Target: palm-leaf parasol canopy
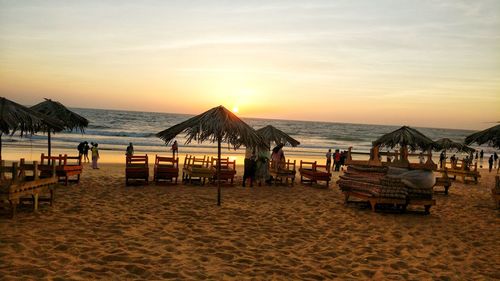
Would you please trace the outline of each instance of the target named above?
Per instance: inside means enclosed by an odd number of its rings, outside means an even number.
[[[1,158],[1,136],[4,134],[13,134],[17,131],[20,131],[22,137],[26,133],[32,134],[42,129],[47,126],[50,126],[59,129],[63,127],[58,121],[50,118],[17,103],[3,97],[0,97],[0,160]]]
[[[429,138],[417,130],[407,126],[404,126],[394,131],[389,133],[382,136],[378,139],[373,142],[373,146],[383,146],[393,148],[398,145],[402,147],[409,147],[412,151],[419,149],[423,150],[427,150],[433,147],[434,142]]]
[[[75,113],[68,109],[61,103],[50,99],[45,99],[45,101],[31,107],[34,110],[38,112],[46,115],[62,122],[64,126],[63,130],[78,130],[84,133],[84,128],[88,126],[89,122],[87,119]],[[50,126],[47,128],[48,134],[48,151],[49,157],[51,154],[51,131],[55,132],[62,130]]]
[[[218,154],[217,171],[218,187],[217,204],[220,205],[220,198],[221,194],[220,185],[220,170],[221,148],[221,143],[227,143],[236,149],[242,145],[249,147],[268,147],[257,133],[257,132],[234,114],[222,106],[218,106],[165,130],[158,133],[157,136],[164,141],[168,145],[178,134],[185,133],[187,138],[186,144],[194,140],[200,143],[206,141],[217,142],[218,146]]]
[[[293,147],[300,145],[300,142],[290,136],[284,132],[278,129],[271,125],[268,125],[264,127],[257,130],[257,132],[263,139],[266,143],[269,143],[274,142],[276,145],[281,144],[285,145],[289,144]]]
[[[453,141],[448,138],[443,138],[436,141],[435,142],[434,146],[434,150],[438,151],[445,150],[455,150],[459,152],[464,152],[468,153],[473,152],[476,150],[472,148],[465,145],[464,144]]]
[[[476,133],[470,135],[466,137],[465,142],[468,145],[472,143],[476,143],[479,145],[485,144],[486,143],[491,146],[498,148],[500,148],[500,124],[495,126]]]

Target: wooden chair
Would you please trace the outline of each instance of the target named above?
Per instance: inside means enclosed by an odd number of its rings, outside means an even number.
[[[223,181],[229,181],[232,186],[234,182],[234,178],[236,174],[236,160],[230,161],[228,156],[227,158],[221,158],[221,163],[220,180]],[[216,182],[217,178],[217,164],[219,160],[218,158],[213,157],[211,160],[211,165],[213,172],[213,179],[212,177],[213,182]]]
[[[179,159],[171,157],[163,157],[156,155],[155,158],[154,175],[154,179],[155,183],[159,183],[160,180],[167,180],[177,184],[177,181],[179,173],[179,169],[178,165]],[[174,181],[175,178],[175,183]]]
[[[331,173],[325,169],[327,169],[326,165],[317,165],[317,161],[311,162],[300,161],[300,166],[299,170],[301,179],[301,183],[305,182],[311,184],[316,183],[319,181],[326,181],[326,187],[328,187],[331,179]],[[324,171],[317,170],[319,169],[317,168],[324,169]]]
[[[191,183],[194,181],[199,181],[203,186],[206,180],[212,178],[214,173],[213,169],[209,166],[210,162],[208,157],[204,156],[202,157],[198,157],[192,156],[189,161],[185,170],[186,182]]]
[[[7,200],[11,211],[11,218],[15,218],[17,210],[17,205],[23,202],[30,201],[33,205],[33,211],[37,212],[40,196],[48,193],[48,201],[52,207],[53,204],[54,192],[53,186],[57,185],[58,181],[55,164],[53,162],[52,167],[51,176],[46,178],[40,178],[39,173],[39,167],[36,161],[31,164],[26,163],[23,158],[19,167],[17,162],[13,162],[12,167],[6,167],[4,161],[1,161],[0,166],[0,205],[3,205]],[[10,178],[5,175],[10,173]],[[29,171],[32,175],[28,176]]]
[[[270,175],[271,175],[275,185],[278,185],[278,179],[280,183],[283,183],[283,180],[285,180],[285,184],[288,184],[289,179],[290,181],[292,186],[294,186],[295,177],[296,173],[296,159],[295,161],[294,159],[292,163],[289,159],[285,162],[286,161],[282,161],[279,163],[274,163],[270,162]]]
[[[58,156],[45,156],[42,152],[41,157],[41,161],[39,167],[41,171],[40,177],[51,177],[51,166],[53,162],[56,166],[56,173],[58,178],[60,182],[63,182],[67,186],[70,182],[79,183],[81,174],[83,170],[83,166],[81,163],[81,156],[71,156],[59,154]],[[77,177],[72,179],[69,178],[75,176]]]
[[[126,168],[125,172],[126,176],[126,185],[129,185],[129,180],[144,180],[147,185],[149,181],[149,176],[148,155],[134,155],[132,156],[126,156]]]
[[[447,195],[448,193],[448,191],[452,184],[452,182],[448,175],[447,168],[444,168],[441,173],[441,177],[436,177],[436,182],[434,186],[435,187],[439,186],[443,186],[444,188],[444,194]]]

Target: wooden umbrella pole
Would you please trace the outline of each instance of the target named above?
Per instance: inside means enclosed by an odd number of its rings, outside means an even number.
[[[50,158],[51,154],[51,133],[49,128],[48,133],[48,155]]]
[[[217,206],[221,206],[221,185],[220,180],[221,162],[221,138],[222,137],[218,136],[218,152],[217,171],[217,183],[218,189],[217,187],[218,192],[217,197]]]

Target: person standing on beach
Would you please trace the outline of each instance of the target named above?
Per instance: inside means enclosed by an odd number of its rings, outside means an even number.
[[[92,155],[92,168],[95,169],[99,169],[98,166],[98,160],[100,157],[99,158],[98,144],[96,143],[92,143],[92,145],[93,145],[91,149]]]
[[[174,160],[175,158],[176,152],[178,156],[178,144],[176,140],[174,140],[174,141],[171,148],[173,155]]]
[[[257,181],[258,185],[261,186],[263,182],[267,182],[268,181],[270,176],[269,173],[269,161],[270,157],[269,155],[269,151],[266,147],[262,149],[258,149],[256,155],[256,164],[255,177],[255,181]]]
[[[334,156],[334,163],[335,167],[334,170],[336,171],[340,171],[341,159],[341,155],[339,149],[336,149],[333,158]]]
[[[133,156],[134,152],[133,144],[131,143],[130,142],[128,147],[127,145],[126,152],[126,156],[128,157]]]
[[[328,172],[330,171],[331,163],[332,156],[331,149],[329,149],[325,156],[326,156],[326,167]]]
[[[489,165],[489,172],[493,171],[492,170],[494,159],[493,160],[494,156],[492,155],[491,155],[488,161]]]
[[[80,142],[78,146],[77,145],[77,149],[79,154],[80,159],[82,157],[84,150],[84,142]]]
[[[498,158],[499,158],[497,153],[495,151],[493,155],[494,162],[494,166],[495,170],[497,168]]]
[[[84,162],[85,162],[89,163],[90,161],[88,155],[88,153],[90,149],[89,145],[87,141],[84,142],[83,152],[84,158]]]
[[[242,187],[245,187],[247,178],[248,179],[250,179],[250,187],[253,187],[253,183],[255,179],[256,165],[256,160],[255,149],[250,147],[247,147],[245,151],[244,168],[244,173],[243,178]]]
[[[483,160],[484,152],[482,149],[480,152],[480,168],[484,167],[483,166]]]

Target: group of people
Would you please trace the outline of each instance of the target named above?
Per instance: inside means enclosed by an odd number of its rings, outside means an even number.
[[[331,171],[332,158],[333,160],[333,170],[336,171],[340,171],[341,166],[343,166],[347,157],[347,151],[342,151],[342,152],[338,149],[336,149],[334,153],[332,153],[332,149],[329,149],[325,156],[326,156],[326,163],[327,171]]]
[[[99,169],[98,166],[99,152],[97,143],[91,142],[91,146],[90,147],[87,141],[83,141],[77,146],[78,154],[79,152],[79,157],[83,157],[83,161],[87,163],[90,162],[88,155],[89,150],[91,151],[92,159],[92,168],[95,169]]]
[[[481,169],[482,165],[484,156],[484,151],[482,150],[480,151],[472,152],[468,155],[463,158],[463,162],[467,169],[469,167],[475,162],[476,164],[479,159]],[[497,169],[497,166],[500,166],[500,162],[498,161],[499,157],[496,151],[492,154],[491,154],[488,160],[489,172],[493,169]],[[442,151],[439,158],[439,164],[441,168],[444,168],[446,164],[446,159],[447,159],[446,155],[444,151]],[[450,160],[452,167],[457,166],[459,159],[454,153],[450,158]]]
[[[252,188],[255,181],[260,187],[264,183],[270,184],[271,180],[271,176],[269,170],[269,161],[271,161],[271,169],[277,170],[283,167],[279,166],[285,162],[285,155],[283,151],[283,144],[279,144],[272,149],[271,156],[267,148],[255,148],[247,147],[245,151],[244,168],[244,172],[242,186],[245,187],[248,179],[250,181],[250,185]]]

